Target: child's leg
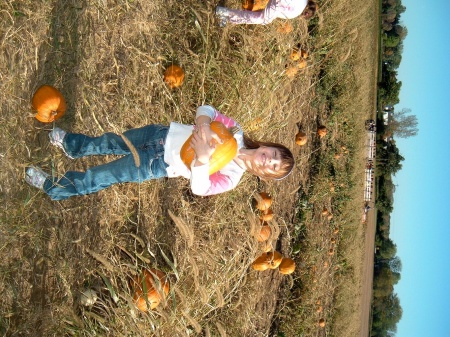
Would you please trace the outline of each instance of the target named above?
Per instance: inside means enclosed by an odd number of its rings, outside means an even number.
[[[139,129],[135,129],[125,132],[125,136],[135,147],[135,152],[139,159],[139,165],[137,165],[135,157],[130,154],[106,164],[94,167],[89,169],[85,172],[79,172],[69,171],[59,180],[54,180],[46,179],[43,187],[45,192],[54,200],[62,200],[77,195],[84,195],[96,192],[106,188],[114,184],[126,182],[142,182],[148,180],[167,176],[166,169],[167,165],[164,161],[164,141],[169,127],[152,125]],[[106,146],[113,141],[117,143],[124,142],[120,136],[115,135],[111,137],[107,134],[89,140],[105,151],[110,147]],[[90,138],[79,134],[79,140]],[[82,148],[87,147],[88,149],[95,146],[89,145],[80,147]],[[130,152],[127,147],[123,151]],[[118,150],[114,147],[116,155]],[[144,143],[141,139],[147,140]]]
[[[63,147],[67,154],[74,158],[78,158],[91,155],[126,155],[131,153],[122,136],[112,133],[106,133],[98,137],[91,137],[81,134],[73,134],[67,133],[63,141]],[[159,125],[149,125],[144,127],[128,130],[123,135],[137,148],[141,147],[150,142],[159,141],[162,137],[164,141],[167,131],[167,127]],[[162,136],[161,131],[166,131]]]
[[[106,188],[114,184],[129,182],[136,182],[140,183],[147,180],[159,178],[167,176],[166,169],[167,165],[164,161],[163,155],[152,159],[147,156],[140,156],[140,166],[136,168],[135,160],[132,155],[127,155],[116,160],[106,164],[90,168],[85,172],[68,171],[63,177],[58,180],[54,180],[46,179],[43,188],[46,193],[54,200],[63,200],[73,196],[90,194]]]
[[[98,137],[91,137],[86,135],[80,134],[67,133],[63,141],[63,148],[70,157],[77,158],[92,155],[108,155],[110,154],[121,155],[130,154],[129,150],[122,138],[120,136],[113,133],[106,133]]]

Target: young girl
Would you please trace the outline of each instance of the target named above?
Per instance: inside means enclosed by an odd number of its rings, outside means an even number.
[[[85,172],[68,171],[59,179],[53,178],[37,167],[29,167],[26,171],[26,181],[33,186],[41,189],[54,200],[62,200],[77,195],[84,195],[104,189],[114,184],[126,182],[139,182],[164,177],[175,177],[182,176],[189,179],[192,191],[196,195],[205,196],[221,193],[232,189],[237,186],[245,170],[264,179],[281,179],[287,176],[292,170],[294,163],[293,155],[287,148],[279,144],[253,141],[244,136],[240,126],[232,119],[221,114],[211,106],[199,106],[196,115],[196,125],[185,125],[173,122],[169,126],[151,125],[126,131],[122,136],[111,133],[106,133],[98,137],[67,133],[63,129],[55,128],[49,134],[50,142],[59,147],[72,159],[90,155],[122,155],[122,157],[106,164],[90,168]],[[220,121],[227,127],[238,127],[238,132],[234,134],[238,147],[238,151],[234,159],[218,172],[209,176],[209,159],[215,149],[212,140],[222,142],[216,133],[211,130],[210,121]],[[193,137],[190,144],[196,155],[189,170],[185,165],[180,156],[181,147],[192,133]]]
[[[236,10],[218,6],[216,9],[216,14],[219,18],[220,26],[224,27],[227,23],[232,24],[258,24],[265,25],[270,23],[277,18],[288,19],[292,19],[301,15],[305,18],[308,19],[315,15],[317,8],[315,1],[301,0],[270,0],[264,10],[260,11]]]

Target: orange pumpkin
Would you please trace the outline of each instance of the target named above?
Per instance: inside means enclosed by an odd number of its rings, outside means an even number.
[[[209,173],[210,175],[218,171],[228,164],[237,155],[238,147],[236,140],[231,132],[221,122],[213,121],[210,125],[212,131],[214,131],[220,138],[224,142],[221,144],[216,144],[215,150],[210,159],[209,164]],[[195,157],[195,152],[190,145],[190,143],[192,136],[190,136],[181,148],[180,156],[184,164],[190,169],[191,164]]]
[[[151,268],[153,269],[143,269],[141,274],[138,275],[131,280],[131,286],[134,292],[133,301],[140,311],[145,312],[148,310],[148,304],[152,310],[157,307],[160,303],[169,293],[169,283],[165,273],[159,270]]]
[[[270,0],[244,0],[242,4],[242,8],[246,10],[253,11],[260,11],[264,9],[267,5],[269,1]]]
[[[264,271],[270,268],[270,261],[268,258],[267,253],[264,253],[256,259],[252,264],[252,268],[257,271]]]
[[[293,61],[296,61],[300,59],[301,57],[301,52],[297,49],[296,48],[292,50],[289,58]]]
[[[319,127],[317,131],[318,136],[321,138],[324,138],[322,137],[326,136],[327,132],[327,128],[326,127],[322,125],[322,126]]]
[[[282,274],[287,275],[293,273],[295,270],[295,262],[290,258],[283,258],[279,266],[279,272]]]
[[[257,234],[257,239],[259,242],[263,242],[267,240],[270,237],[271,233],[271,229],[269,225],[263,225],[258,235]]]
[[[269,261],[269,267],[270,269],[274,269],[278,268],[281,263],[283,258],[280,252],[274,251],[275,252],[270,252],[266,253]]]
[[[286,76],[290,78],[296,77],[295,76],[298,72],[298,70],[299,68],[295,66],[292,66],[288,67],[285,71]]]
[[[288,22],[278,25],[277,32],[287,34],[293,31],[293,26]]]
[[[256,207],[258,209],[262,211],[266,211],[267,210],[271,207],[272,203],[272,199],[270,195],[269,194],[265,192],[262,192],[255,196],[257,202]]]
[[[182,85],[184,80],[185,74],[182,68],[176,65],[171,65],[165,70],[163,79],[166,84],[172,89],[179,87]]]
[[[304,146],[307,142],[307,136],[304,132],[300,131],[296,134],[295,140],[296,144],[300,146]]]
[[[273,211],[270,209],[268,209],[261,214],[260,215],[260,219],[263,221],[269,221],[273,219]]]
[[[300,53],[302,58],[304,59],[308,58],[308,52],[306,50],[302,49],[301,48]]]
[[[64,98],[60,91],[53,87],[49,85],[43,85],[37,89],[32,98],[32,108],[38,112],[35,116],[40,122],[48,123],[57,120],[63,116],[66,110],[66,103]]]
[[[304,59],[300,59],[297,65],[297,67],[300,69],[304,69],[307,65],[307,61]]]
[[[319,326],[322,327],[322,328],[326,326],[326,322],[325,319],[321,318],[318,323]]]

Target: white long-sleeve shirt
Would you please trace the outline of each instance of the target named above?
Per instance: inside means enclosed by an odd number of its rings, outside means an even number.
[[[231,24],[258,24],[265,25],[270,23],[277,18],[288,19],[292,19],[301,15],[307,6],[307,0],[270,0],[264,10],[260,11],[237,10],[218,6],[216,9],[216,14]]]
[[[209,163],[195,167],[195,158],[189,170],[180,158],[180,152],[183,145],[192,133],[195,125],[187,125],[171,122],[168,133],[166,138],[164,160],[168,164],[167,171],[168,177],[175,177],[182,176],[190,180],[191,188],[194,194],[203,196],[221,193],[235,188],[239,182],[245,170],[238,165],[235,161],[232,161],[219,171],[209,176]],[[222,123],[227,127],[239,126],[239,131],[233,135],[237,142],[239,150],[244,146],[242,129],[236,121],[223,115],[211,106],[205,105],[197,108],[196,118],[203,115],[210,117],[212,121],[218,121]]]

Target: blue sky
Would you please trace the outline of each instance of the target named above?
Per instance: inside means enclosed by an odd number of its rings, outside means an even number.
[[[431,2],[416,0],[402,0],[407,11],[401,15],[401,23],[408,28],[408,34],[404,42],[403,58],[400,66],[398,79],[402,81],[400,96],[400,103],[395,106],[395,110],[410,108],[419,119],[419,136],[403,140],[397,138],[397,145],[404,158],[403,167],[394,178],[394,182],[397,186],[394,196],[394,209],[391,220],[391,238],[397,246],[397,254],[401,259],[403,267],[399,284],[395,288],[403,310],[403,316],[397,327],[397,337],[450,337],[450,201],[448,195],[450,188],[450,133],[448,129],[450,125],[450,0],[438,0]]]

